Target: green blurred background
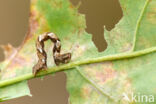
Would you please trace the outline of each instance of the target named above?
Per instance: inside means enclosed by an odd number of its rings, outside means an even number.
[[[92,39],[95,45],[98,49],[100,52],[104,50],[105,49],[107,44],[106,43],[104,39],[103,31],[103,26],[105,26],[107,30],[110,30],[114,28],[116,23],[121,19],[122,15],[122,11],[120,6],[118,0],[70,0],[75,6],[79,4],[81,1],[81,5],[79,9],[79,12],[84,14],[86,15],[86,19],[87,27],[86,31],[93,34],[93,38]],[[29,14],[30,0],[0,0],[0,44],[6,44],[11,43],[14,47],[18,47],[22,42],[27,31],[28,27],[28,20]],[[47,76],[42,80],[38,79],[34,79],[29,81],[29,86],[33,95],[32,97],[28,97],[28,96],[15,99],[8,101],[2,103],[5,104],[67,104],[68,102],[68,93],[66,90],[66,78],[65,74],[63,72],[59,73],[58,73],[54,76]],[[0,58],[1,62],[4,58],[4,55],[2,49],[0,49]]]

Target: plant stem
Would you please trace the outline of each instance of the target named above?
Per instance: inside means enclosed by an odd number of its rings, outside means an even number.
[[[91,58],[79,61],[71,62],[67,64],[62,65],[53,67],[48,69],[49,70],[40,70],[42,71],[38,72],[36,76],[33,75],[32,73],[23,75],[18,77],[13,78],[1,81],[0,82],[0,87],[2,87],[17,83],[22,81],[31,79],[35,77],[38,77],[44,76],[49,74],[58,72],[63,71],[74,68],[77,66],[83,65],[87,64],[96,63],[107,61],[119,60],[123,59],[132,58],[148,54],[154,52],[156,52],[156,47],[152,47],[152,48],[145,49],[140,51],[133,52],[123,53],[112,55],[105,56],[96,58]]]

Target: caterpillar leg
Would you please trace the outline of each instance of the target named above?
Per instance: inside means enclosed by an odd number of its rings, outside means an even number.
[[[54,60],[56,65],[60,65],[62,62],[64,64],[69,62],[71,59],[71,53],[67,53],[63,54],[59,54],[55,56],[54,55]]]

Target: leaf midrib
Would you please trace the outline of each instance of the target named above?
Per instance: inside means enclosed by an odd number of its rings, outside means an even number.
[[[35,76],[38,77],[44,76],[49,74],[58,72],[67,70],[75,68],[77,66],[88,64],[97,63],[107,61],[120,60],[129,58],[140,57],[144,55],[150,54],[151,53],[156,52],[156,47],[151,47],[153,48],[149,48],[139,51],[124,53],[123,53],[112,55],[105,56],[96,58],[92,58],[79,61],[74,62],[70,62],[70,63],[58,66],[53,67],[48,69],[49,70],[44,71],[46,70],[42,70]],[[6,86],[17,83],[17,82],[21,82],[22,81],[31,79],[35,77],[32,73],[28,73],[30,74],[27,74],[17,77],[1,81],[0,82],[0,88]]]

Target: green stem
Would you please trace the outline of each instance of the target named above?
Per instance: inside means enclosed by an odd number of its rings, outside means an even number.
[[[131,51],[134,51],[135,50],[136,40],[137,35],[139,27],[140,27],[140,24],[143,17],[143,15],[148,4],[150,0],[146,0],[146,1],[142,10],[140,14],[139,18],[137,22],[136,27],[134,34],[133,45]]]
[[[74,67],[87,64],[96,63],[107,61],[119,60],[123,59],[132,58],[148,54],[154,52],[156,52],[156,47],[152,47],[152,48],[145,49],[140,51],[125,53],[123,53],[112,55],[105,56],[96,58],[92,58],[79,61],[72,62],[67,64],[62,65],[53,67],[48,69],[49,70],[42,70],[35,76],[38,77],[44,76],[49,74],[58,72],[67,70],[72,68],[76,68]],[[31,74],[26,74],[21,76],[9,79],[1,81],[0,82],[0,87],[8,86],[9,85],[20,82],[26,80],[28,80],[34,78],[34,75],[30,73]]]

